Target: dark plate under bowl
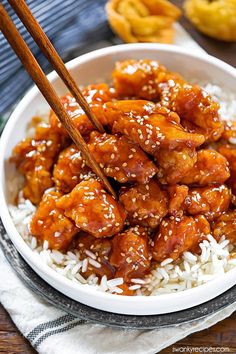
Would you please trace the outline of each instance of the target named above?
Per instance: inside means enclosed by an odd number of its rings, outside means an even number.
[[[236,294],[236,285],[224,293],[212,300],[198,306],[189,309],[168,314],[142,316],[126,315],[111,313],[100,310],[87,306],[69,298],[55,289],[47,283],[33,271],[20,255],[14,246],[6,232],[0,219],[0,245],[7,259],[20,278],[34,293],[40,296],[51,304],[60,309],[79,318],[90,322],[117,327],[140,329],[151,329],[165,327],[194,321],[214,313],[230,305],[235,302]]]

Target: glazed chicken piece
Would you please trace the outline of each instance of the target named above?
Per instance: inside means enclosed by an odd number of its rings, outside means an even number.
[[[114,178],[117,181],[121,183],[134,182],[145,184],[157,173],[157,167],[137,145],[130,141],[127,137],[107,134],[101,134],[95,131],[91,133],[88,146],[91,153],[100,166],[103,170],[106,176]]]
[[[168,210],[168,200],[167,193],[161,190],[157,181],[152,179],[149,184],[145,185],[140,184],[129,188],[124,187],[121,191],[119,199],[124,207],[128,214],[128,220],[131,225],[140,225],[145,227],[149,227],[155,229],[159,224],[163,217],[167,214]]]
[[[171,217],[163,220],[160,227],[159,231],[153,240],[153,257],[156,261],[161,262],[168,258],[172,258],[174,260],[178,259],[185,251],[190,251],[195,252],[199,244],[210,232],[210,225],[204,216],[200,215],[201,216],[190,217],[192,216],[175,217]]]
[[[85,162],[82,157],[81,151],[78,150],[76,146],[73,144],[67,148],[60,153],[57,162],[54,166],[53,173],[53,177],[55,184],[58,189],[64,193],[70,192],[77,184],[83,180],[87,180],[91,178],[96,178],[96,176],[88,166],[86,166]]]
[[[204,134],[208,141],[213,141],[218,140],[224,130],[224,126],[219,117],[219,105],[197,85],[189,85],[179,74],[167,71],[167,69],[155,61],[147,60],[128,60],[117,64],[113,73],[114,85],[118,95],[130,97],[137,97],[149,100],[161,100],[163,105],[176,112],[187,124],[185,125],[191,128],[191,131]]]
[[[174,185],[168,187],[169,199],[169,214],[175,217],[178,216],[182,216],[184,211],[183,209],[183,205],[186,197],[187,197],[189,189],[188,186],[184,185]]]
[[[230,190],[224,185],[213,186],[193,188],[189,188],[184,185],[177,185],[168,187],[168,191],[170,196],[169,209],[169,214],[176,216],[182,216],[184,212],[193,215],[204,215],[210,222],[224,212],[227,211],[230,204],[231,196]]]
[[[181,181],[188,173],[190,171],[191,171],[197,160],[197,153],[195,149],[187,148],[183,148],[182,151],[175,150],[171,151],[167,149],[160,149],[155,155],[155,159],[157,163],[159,169],[157,175],[159,181],[163,184],[167,184],[174,185]]]
[[[25,185],[23,191],[24,198],[29,199],[32,203],[37,205],[40,201],[45,190],[53,186],[53,182],[51,176],[51,168],[59,151],[63,147],[64,141],[57,134],[52,132],[50,126],[43,124],[36,129],[35,138],[27,138],[18,143],[14,149],[11,161],[15,163],[18,170],[25,178]]]
[[[236,147],[232,145],[223,145],[219,147],[218,150],[227,160],[229,164],[230,174],[230,176],[226,183],[231,189],[233,194],[236,196]]]
[[[107,84],[100,84],[96,85],[91,85],[87,87],[82,90],[83,95],[86,99],[89,104],[91,109],[98,119],[104,124],[106,123],[103,120],[104,116],[100,114],[101,108],[104,102],[110,101],[114,98],[114,94],[113,90],[109,88]],[[84,113],[80,106],[75,99],[70,93],[68,93],[60,99],[69,115],[82,135],[88,134],[95,129],[93,125]],[[61,135],[68,136],[66,131],[53,111],[50,112],[49,120],[53,130]]]
[[[126,218],[126,214],[122,206],[111,196],[104,190],[102,184],[93,179],[81,182],[68,194],[63,196],[58,200],[57,205],[58,207],[63,209],[66,216],[74,221],[78,227],[98,238],[105,237],[109,237],[114,235],[122,230]]]
[[[224,124],[221,120],[219,113],[219,104],[213,100],[211,96],[209,95],[197,85],[192,85],[185,83],[184,85],[177,83],[173,85],[173,80],[171,80],[166,83],[159,85],[161,91],[163,89],[161,97],[164,104],[170,109],[176,112],[181,118],[181,122],[190,132],[194,132],[204,134],[206,141],[215,141],[220,138],[224,130]],[[167,84],[169,86],[169,90],[165,89]]]
[[[109,262],[109,256],[111,252],[112,248],[112,243],[111,239],[103,238],[105,239],[100,239],[96,238],[89,234],[85,233],[81,233],[78,238],[77,243],[77,248],[80,253],[80,258],[83,259],[88,258],[88,265],[86,270],[83,275],[87,278],[92,274],[96,274],[100,279],[104,274],[109,279],[113,278],[115,274],[115,269]]]
[[[187,196],[185,200],[183,205],[183,209],[189,214],[193,215],[197,215],[201,214],[205,216],[209,221],[211,221],[222,214],[224,212],[228,210],[230,204],[231,196],[230,190],[224,185],[214,186],[195,188],[190,188]]]
[[[186,148],[194,149],[204,143],[205,139],[203,135],[188,133],[179,123],[179,119],[178,115],[159,105],[143,100],[125,100],[123,101],[109,102],[103,105],[103,112],[108,123],[111,128],[113,134],[120,133],[125,135],[134,142],[138,144],[143,150],[149,154],[154,155],[158,150],[163,149],[173,150],[177,149],[179,151]]]
[[[114,86],[118,97],[133,97],[140,98],[152,101],[157,99],[159,95],[158,83],[162,76],[166,73],[166,69],[156,61],[144,60],[126,60],[128,61],[117,62],[114,70],[112,75],[114,82]]]
[[[149,250],[149,246],[148,237],[147,231],[141,227],[137,226],[129,229],[122,233],[115,236],[112,241],[112,252],[110,256],[110,262],[117,270],[115,276],[118,277],[122,277],[127,284],[132,279],[139,278],[143,278],[150,270],[150,262],[151,258]]]
[[[47,193],[45,193],[35,213],[32,218],[30,225],[30,231],[32,235],[36,237],[39,242],[48,241],[48,247],[55,250],[66,251],[72,240],[79,230],[71,220],[64,215],[64,210],[56,206],[57,200],[61,197],[61,193],[56,191],[52,191]]]
[[[218,240],[223,236],[231,242],[229,243],[235,244],[236,242],[236,209],[232,211],[229,211],[223,214],[213,222],[212,226],[213,232],[213,236]]]
[[[225,157],[216,151],[209,149],[202,149],[197,152],[197,161],[195,165],[181,181],[184,184],[196,184],[202,186],[206,186],[210,184],[221,184],[225,182],[229,178],[230,174],[229,170],[228,163]]]

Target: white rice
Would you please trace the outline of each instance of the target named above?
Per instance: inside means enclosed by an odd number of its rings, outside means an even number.
[[[178,261],[168,258],[155,268],[151,270],[151,273],[144,279],[131,279],[130,290],[134,290],[138,296],[151,295],[155,296],[161,294],[183,291],[201,285],[214,279],[220,275],[224,274],[236,266],[236,254],[235,249],[223,236],[218,243],[212,235],[208,235],[206,239],[200,245],[201,253],[197,255],[185,251],[183,255]],[[39,258],[50,267],[60,274],[71,280],[75,283],[93,286],[95,290],[105,292],[121,294],[123,291],[118,286],[123,284],[123,278],[117,278],[108,280],[105,274],[101,279],[100,283],[96,274],[91,274],[86,280],[83,275],[87,270],[89,263],[99,269],[101,265],[97,262],[95,254],[89,250],[86,251],[87,258],[81,260],[80,255],[78,250],[70,251],[63,253],[56,250],[50,250],[48,247],[48,242],[44,241],[43,245],[39,245],[36,238],[30,235],[29,224],[36,209],[34,205],[28,200],[24,200],[20,191],[18,206],[9,205],[9,209],[14,223],[19,233],[35,254]],[[225,92],[219,86],[208,84],[202,87],[217,100],[221,105],[220,113],[223,119],[227,119],[236,120],[236,97],[232,94]],[[9,186],[19,189],[19,185],[22,185],[22,178],[17,176]],[[12,195],[16,195],[16,190],[11,190]]]
[[[216,85],[211,84],[207,83],[209,84],[202,85],[204,90],[212,96],[220,105],[220,109],[219,111],[222,119],[225,120],[236,120],[236,98],[234,93],[224,90],[220,87]]]
[[[230,254],[233,250],[233,246],[229,244],[228,240],[224,240],[224,236],[218,243],[211,235],[208,235],[208,241],[203,241],[200,245],[202,251],[200,255],[194,255],[190,252],[185,252],[180,260],[172,263],[172,268],[168,267],[169,264],[161,265],[156,269],[154,269],[148,277],[150,281],[149,283],[142,287],[143,294],[148,295],[155,295],[174,292],[189,289],[205,283],[216,278],[218,276],[225,273],[236,266],[236,259],[234,253]]]

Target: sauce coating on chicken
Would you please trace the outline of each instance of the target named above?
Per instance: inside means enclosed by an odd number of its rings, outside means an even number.
[[[210,95],[209,95],[197,85],[183,84],[178,83],[173,85],[173,80],[169,80],[167,84],[170,85],[170,92],[165,96],[165,88],[163,92],[162,98],[166,104],[167,103],[168,108],[178,113],[182,120],[182,124],[192,132],[203,133],[207,141],[215,141],[220,138],[224,130],[224,125],[219,116],[219,104],[212,99]]]
[[[109,260],[109,256],[111,252],[112,248],[112,243],[111,239],[105,238],[103,239],[99,238],[99,239],[87,233],[83,233],[78,236],[76,249],[80,252],[81,259],[88,259],[88,263],[83,275],[86,277],[90,276],[91,274],[95,274],[99,277],[106,275],[107,279],[113,278],[115,274],[115,268],[110,264]]]
[[[114,84],[118,97],[135,97],[144,99],[149,100],[157,100],[159,93],[158,83],[163,75],[166,71],[166,69],[156,61],[142,60],[129,60],[125,61],[116,63],[115,68],[112,75],[113,76]]]
[[[72,145],[67,148],[60,153],[57,162],[54,166],[53,173],[53,177],[55,184],[58,189],[64,193],[69,193],[80,181],[87,180],[91,178],[96,178],[96,175],[92,172],[90,168],[86,165],[81,153],[73,143]]]
[[[184,148],[179,151],[177,150],[160,149],[155,155],[155,159],[159,168],[158,177],[162,184],[168,184],[173,185],[178,183],[192,170],[194,166],[197,161],[197,153],[195,149],[188,148]]]
[[[58,200],[57,205],[58,207],[63,209],[66,216],[75,222],[76,226],[98,238],[103,237],[109,237],[114,235],[123,229],[126,214],[122,206],[116,201],[104,190],[102,184],[95,180],[91,179],[88,181],[82,181],[68,194],[63,196]]]
[[[190,131],[204,134],[207,141],[214,141],[219,139],[224,130],[224,125],[219,116],[219,105],[197,85],[189,85],[179,74],[171,72],[157,62],[152,60],[128,60],[121,63],[117,63],[115,70],[113,71],[114,85],[118,95],[125,97],[138,97],[149,100],[161,100],[163,105],[176,112],[182,120],[190,124]]]
[[[79,231],[79,230],[71,220],[64,215],[64,211],[56,205],[57,201],[61,197],[61,193],[56,191],[51,191],[44,194],[35,214],[34,215],[30,224],[30,230],[33,236],[42,242],[47,240],[48,244],[48,247],[53,249],[65,251],[69,246],[74,237]]]
[[[163,217],[167,214],[168,210],[168,199],[166,191],[162,191],[157,181],[153,180],[148,184],[146,185],[139,184],[130,188],[126,188],[122,189],[119,199],[124,207],[128,214],[128,220],[131,225],[140,225],[145,227],[156,228],[159,224]]]
[[[102,106],[104,102],[107,102],[112,100],[114,96],[114,92],[105,84],[99,84],[97,85],[91,85],[87,87],[82,90],[83,95],[89,104],[91,109],[96,116],[105,124],[105,121],[102,121],[103,115],[100,116],[100,111]],[[70,93],[68,93],[60,99],[62,103],[67,112],[79,131],[83,135],[89,134],[94,129],[93,125],[88,118],[84,113],[80,106],[75,99]],[[59,133],[57,134],[68,136],[66,131],[53,111],[51,110],[49,120],[52,127],[53,131]]]
[[[187,213],[193,215],[197,215],[201,214],[205,216],[210,221],[221,215],[224,212],[228,210],[230,204],[231,198],[231,194],[229,189],[224,185],[214,186],[195,188],[190,188],[187,196],[184,202],[183,209],[185,209]]]
[[[231,200],[231,193],[229,189],[224,185],[190,188],[184,185],[178,186],[171,186],[167,189],[170,195],[169,213],[174,216],[181,216],[185,213],[192,215],[204,215],[208,221],[211,221],[219,216],[224,212],[228,210]]]
[[[173,185],[168,187],[169,198],[169,214],[172,216],[182,216],[184,212],[183,207],[184,202],[186,198],[188,195],[189,188],[185,185]]]
[[[215,220],[212,226],[213,230],[213,235],[216,239],[220,239],[223,236],[233,244],[235,244],[236,242],[236,210],[232,210],[234,211],[229,211],[223,214]]]
[[[127,282],[134,278],[142,278],[149,272],[150,268],[151,259],[149,251],[149,244],[147,231],[143,228],[138,226],[129,229],[122,233],[115,236],[112,241],[113,246],[112,251],[110,258],[110,263],[117,269],[115,277],[123,277],[124,281]]]
[[[14,149],[11,161],[15,162],[19,172],[25,177],[25,185],[23,190],[23,194],[26,199],[30,199],[32,203],[37,205],[40,201],[45,190],[53,186],[53,183],[51,173],[51,167],[52,167],[57,155],[64,144],[64,141],[57,134],[52,131],[50,126],[43,124],[37,127],[34,138],[27,138],[18,143]]]
[[[146,152],[153,155],[161,148],[172,150],[176,149],[180,150],[187,147],[194,149],[204,143],[205,139],[203,135],[188,132],[181,126],[179,118],[177,114],[168,110],[164,107],[148,101],[139,100],[135,101],[123,100],[125,101],[110,102],[103,105],[104,114],[113,133],[119,133],[127,136],[141,147]]]
[[[182,180],[181,182],[185,184],[194,184],[202,186],[206,186],[212,184],[220,184],[225,182],[229,178],[230,174],[228,163],[225,157],[221,154],[214,150],[206,149],[197,151],[197,161],[193,167],[188,173]]]
[[[135,182],[146,184],[157,173],[157,168],[155,165],[139,147],[127,138],[128,137],[106,134],[101,134],[97,132],[92,132],[90,136],[89,144],[88,144],[90,151],[106,175],[113,178],[120,183]]]
[[[230,176],[227,180],[226,183],[232,189],[232,193],[236,196],[236,147],[232,145],[223,145],[219,147],[218,150],[222,156],[223,155],[226,158],[229,164]]]
[[[199,243],[205,238],[207,234],[210,234],[210,225],[204,216],[200,215],[195,217],[187,216],[165,219],[161,223],[159,231],[154,238],[153,243],[153,257],[156,261],[161,262],[168,258],[172,258],[174,260],[178,259],[185,251],[195,250]]]

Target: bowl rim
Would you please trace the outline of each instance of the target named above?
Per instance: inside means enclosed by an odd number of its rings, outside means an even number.
[[[122,296],[98,291],[91,286],[74,283],[69,279],[58,273],[46,264],[38,257],[34,257],[34,253],[17,231],[9,212],[4,193],[4,167],[5,155],[7,143],[14,128],[15,122],[19,120],[24,110],[33,98],[40,94],[36,86],[33,86],[24,96],[17,105],[14,110],[5,126],[0,141],[0,201],[0,215],[10,238],[20,253],[30,266],[41,274],[44,273],[54,284],[58,282],[61,286],[74,289],[75,291],[79,291],[85,295],[91,295],[99,301],[99,299],[106,300],[115,299],[122,304],[124,303],[128,304],[133,303],[140,304],[140,300],[144,303],[149,303],[153,304],[159,301],[171,302],[173,299],[178,300],[189,298],[198,292],[206,295],[214,283],[225,282],[226,277],[232,284],[230,287],[236,283],[235,267],[229,271],[206,283],[190,289],[174,293],[145,296]],[[90,60],[119,52],[130,52],[130,50],[161,51],[166,51],[170,53],[175,53],[193,58],[199,59],[204,62],[210,63],[227,72],[236,79],[236,69],[221,60],[204,53],[189,53],[188,49],[172,45],[160,44],[149,44],[144,43],[140,44],[123,44],[99,49],[82,55],[66,63],[67,68],[70,70],[79,66]],[[54,71],[47,75],[50,82],[52,82],[58,78],[58,74]],[[208,301],[211,297],[207,297],[203,302]],[[195,303],[189,307],[195,306]],[[177,311],[173,309],[171,312]]]

